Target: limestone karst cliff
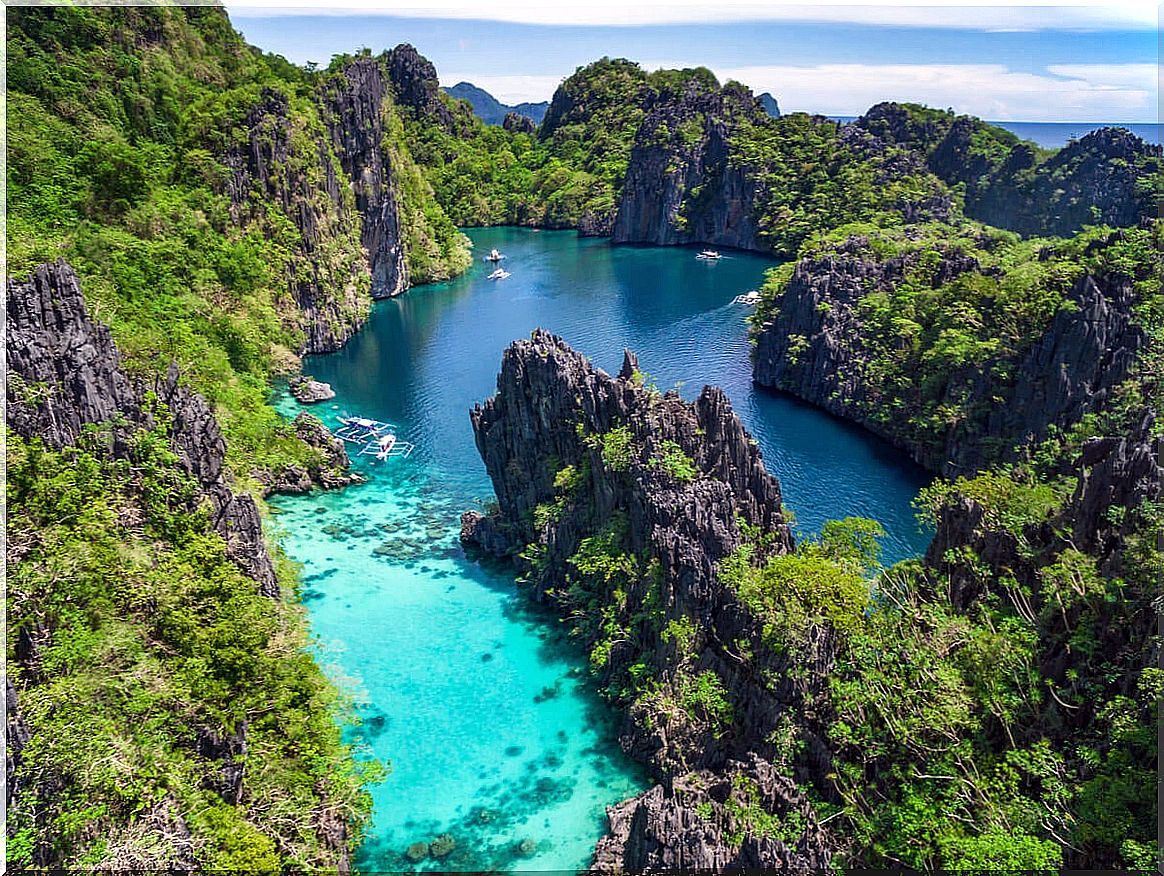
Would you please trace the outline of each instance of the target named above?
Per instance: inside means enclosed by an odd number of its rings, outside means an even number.
[[[112,430],[112,454],[128,454],[128,438],[135,430],[152,428],[158,420],[154,402],[146,400],[147,392],[166,408],[169,438],[183,468],[199,482],[200,494],[193,501],[208,500],[212,508],[211,520],[226,542],[230,555],[266,595],[278,596],[278,586],[263,536],[258,508],[252,497],[231,491],[223,468],[225,444],[215,418],[202,397],[180,386],[174,369],[163,380],[147,381],[132,378],[123,370],[120,355],[106,327],[90,318],[76,274],[66,262],[40,266],[26,281],[7,281],[7,425],[24,438],[37,438],[57,448],[76,442],[85,426],[124,422],[124,427]]]
[[[409,284],[405,247],[401,231],[396,194],[393,187],[393,170],[383,151],[385,103],[388,85],[381,63],[371,58],[355,59],[322,85],[319,97],[323,118],[330,132],[333,147],[342,164],[355,196],[355,206],[361,216],[362,228],[361,240],[366,253],[371,277],[371,293],[374,298],[390,297],[401,293]]]
[[[765,471],[758,450],[719,390],[708,387],[694,403],[644,387],[634,357],[628,352],[621,373],[612,379],[555,336],[539,331],[505,351],[496,396],[471,412],[476,441],[498,495],[498,512],[486,517],[468,511],[463,519],[463,540],[491,553],[514,558],[525,575],[527,593],[561,613],[591,652],[591,665],[612,697],[627,709],[622,745],[634,756],[652,766],[660,785],[611,812],[611,835],[600,844],[597,861],[604,869],[826,866],[830,847],[799,788],[773,771],[774,745],[764,740],[811,699],[830,658],[827,642],[819,643],[819,673],[805,683],[790,676],[786,659],[771,652],[743,662],[736,651],[760,635],[761,623],[734,592],[717,583],[717,566],[747,542],[757,542],[768,555],[790,552],[793,543],[783,517],[778,481]],[[807,819],[804,830],[781,840],[757,834],[738,813],[739,805]]]
[[[637,361],[628,353],[619,376],[611,378],[551,334],[539,331],[505,352],[496,396],[471,411],[477,445],[498,494],[496,510],[462,517],[462,538],[469,547],[515,562],[527,595],[555,610],[589,652],[591,672],[607,697],[623,711],[622,745],[654,773],[656,786],[608,810],[608,833],[596,846],[594,866],[602,871],[850,866],[962,866],[973,860],[1101,867],[1140,859],[1153,821],[1142,812],[1155,759],[1143,737],[1120,730],[1119,720],[1151,723],[1155,660],[1152,535],[1161,483],[1158,433],[1151,410],[1110,400],[1086,432],[1069,426],[1038,459],[936,485],[922,494],[937,533],[926,557],[881,572],[873,586],[859,571],[875,552],[863,535],[877,532],[859,521],[842,521],[794,549],[779,504],[779,489],[721,393],[708,387],[693,404],[642,386]],[[951,804],[962,818],[927,838],[917,837],[911,811],[928,821]],[[1118,771],[1127,769],[1126,796],[1097,811]],[[998,812],[1012,812],[1017,824],[1002,838],[991,825]],[[1058,794],[1040,821],[1020,814]],[[1131,832],[1123,846],[1110,840],[1116,823]]]
[[[1113,390],[1127,377],[1146,338],[1132,313],[1139,298],[1133,289],[1136,278],[1121,270],[1089,269],[1050,248],[1034,261],[1046,278],[1034,278],[1035,267],[1000,268],[986,250],[976,257],[958,249],[928,248],[918,240],[896,255],[877,255],[874,237],[855,235],[819,255],[805,258],[772,291],[772,306],[761,306],[755,327],[754,380],[761,385],[781,389],[861,424],[899,446],[930,470],[948,475],[968,474],[1011,455],[1016,447],[1078,422],[1088,412],[1103,409]],[[1136,231],[1098,238],[1088,246],[1088,258],[1096,260],[1148,232]]]

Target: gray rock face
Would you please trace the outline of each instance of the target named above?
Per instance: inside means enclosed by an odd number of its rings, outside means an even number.
[[[990,378],[994,363],[953,374],[941,391],[950,401],[969,396],[979,414],[952,427],[939,445],[922,440],[904,416],[885,418],[879,404],[880,388],[865,381],[863,366],[871,355],[863,344],[864,330],[855,305],[869,290],[887,289],[902,280],[914,257],[872,261],[855,241],[835,255],[799,262],[773,318],[758,331],[753,368],[753,379],[760,385],[781,389],[862,425],[895,444],[928,469],[949,476],[972,473],[996,460],[1009,458],[1014,447],[1029,440],[1041,440],[1051,426],[1062,427],[1078,421],[1087,412],[1102,409],[1114,387],[1126,377],[1144,340],[1142,331],[1131,322],[1133,295],[1130,281],[1117,277],[1081,277],[1068,296],[1072,307],[1057,312],[1039,339],[1008,362],[1012,378],[1004,383]],[[973,258],[944,253],[934,283],[939,284],[980,267]]]
[[[370,304],[358,278],[363,267],[357,258],[336,258],[335,242],[347,239],[352,254],[358,256],[357,217],[347,208],[334,155],[322,131],[306,130],[314,151],[307,155],[293,154],[293,137],[304,121],[293,114],[286,94],[268,88],[244,119],[245,142],[233,142],[224,159],[231,172],[227,182],[233,222],[243,225],[258,217],[249,195],[254,191],[281,206],[284,213],[294,221],[300,233],[296,246],[310,270],[297,270],[286,279],[302,318],[300,324],[307,334],[303,352],[314,353],[337,350],[360,327]]]
[[[637,133],[612,233],[613,242],[641,242],[665,245],[697,242],[761,251],[768,249],[758,241],[754,213],[756,182],[742,167],[729,163],[729,128],[738,117],[756,120],[766,117],[762,108],[746,89],[730,87],[710,91],[689,80],[678,95],[666,90],[651,104]],[[689,198],[689,193],[698,190],[699,197]]]
[[[319,451],[317,460],[305,468],[296,464],[289,465],[274,475],[256,470],[252,473],[265,484],[264,497],[276,493],[291,494],[304,494],[317,486],[326,489],[334,489],[365,482],[365,477],[350,471],[350,461],[343,441],[335,437],[318,418],[306,412],[300,412],[293,423],[296,435],[303,443]]]
[[[512,111],[506,113],[502,125],[503,129],[513,133],[534,134],[536,130],[536,126],[533,120],[527,116]]]
[[[106,327],[90,319],[76,274],[65,261],[40,266],[26,281],[7,281],[7,424],[25,438],[38,437],[55,448],[76,442],[84,425],[123,420],[123,425],[111,427],[113,454],[125,458],[130,452],[128,438],[135,429],[153,427],[154,415],[145,402],[145,390],[153,390],[170,411],[170,440],[183,468],[198,482],[202,496],[210,501],[212,524],[226,541],[228,554],[258,585],[262,593],[276,597],[279,588],[262,533],[258,509],[252,497],[232,493],[223,474],[225,443],[215,419],[204,398],[178,385],[178,373],[172,368],[167,378],[148,386],[131,380],[121,367],[119,354]]]
[[[317,381],[307,376],[301,376],[291,379],[289,384],[292,394],[300,404],[312,404],[333,399],[336,394],[329,384]]]
[[[339,76],[329,79],[321,89],[319,101],[335,149],[355,195],[356,207],[362,218],[361,242],[366,252],[372,279],[371,291],[374,298],[392,297],[403,292],[409,283],[406,255],[393,185],[392,169],[381,148],[384,133],[382,120],[388,88],[379,60],[370,58],[359,58],[347,65]]]
[[[757,650],[754,660],[741,659],[732,643],[758,641],[762,625],[717,577],[718,564],[745,541],[744,523],[768,535],[760,553],[791,551],[792,540],[782,515],[779,482],[765,471],[759,451],[720,390],[707,387],[694,403],[642,387],[636,359],[628,351],[617,379],[596,368],[557,337],[539,330],[527,341],[516,342],[504,353],[496,396],[471,411],[476,442],[499,499],[496,514],[465,513],[461,535],[471,546],[495,555],[512,557],[525,574],[531,597],[567,615],[581,610],[564,587],[575,571],[570,559],[587,537],[610,530],[611,521],[625,520],[619,550],[657,566],[657,572],[636,577],[586,610],[610,612],[626,633],[611,645],[602,678],[615,678],[638,660],[665,690],[677,690],[694,674],[714,674],[733,705],[731,730],[719,733],[708,717],[641,698],[629,707],[621,745],[660,776],[660,786],[610,812],[611,833],[598,848],[596,862],[602,869],[704,866],[818,866],[829,859],[829,847],[812,820],[787,844],[745,831],[742,847],[729,839],[732,829],[721,805],[739,777],[759,783],[764,807],[803,809],[807,804],[790,781],[777,779],[770,761],[778,755],[769,738],[782,721],[794,719],[825,682],[833,654],[827,633],[796,659],[810,671],[792,675],[788,658]],[[717,816],[708,822],[695,808],[712,799],[676,791],[677,777],[692,771],[705,771]],[[670,621],[684,618],[696,624],[695,639],[683,648],[661,632]],[[690,462],[691,472],[677,476],[663,461],[683,458]],[[574,485],[562,500],[562,471],[573,474]],[[526,545],[536,545],[536,561],[515,554]],[[562,505],[553,516],[543,511],[554,500]]]
[[[1075,513],[1072,540],[1084,550],[1105,558],[1105,573],[1114,574],[1109,562],[1117,553],[1128,530],[1128,522],[1113,522],[1108,513],[1111,508],[1137,509],[1142,503],[1156,501],[1162,496],[1160,440],[1151,435],[1157,415],[1155,411],[1145,410],[1135,425],[1126,435],[1092,439],[1085,443],[1079,464],[1080,480],[1071,501]]]
[[[220,764],[217,773],[206,778],[206,785],[218,793],[228,804],[237,805],[241,797],[247,749],[247,722],[243,719],[233,732],[227,732],[213,727],[205,726],[198,728],[196,746],[199,755],[209,760],[216,761]]]
[[[11,806],[13,799],[21,790],[16,775],[21,759],[21,752],[30,739],[29,729],[20,711],[17,692],[10,677],[5,678],[6,742],[5,746],[6,768],[6,805]]]
[[[764,92],[757,97],[765,112],[772,118],[780,118],[782,114],[779,108],[777,100],[768,92]]]
[[[387,53],[388,74],[398,103],[411,109],[416,113],[430,118],[452,133],[457,133],[456,121],[453,114],[440,98],[441,91],[435,66],[410,44],[400,44]]]
[[[814,813],[793,782],[768,763],[753,755],[744,762],[730,763],[727,773],[754,785],[754,794],[745,793],[743,784],[708,771],[694,772],[653,788],[608,810],[610,832],[597,843],[593,868],[601,872],[719,872],[742,869],[822,871],[828,868],[832,842],[816,822]],[[736,811],[758,802],[764,810],[783,818],[794,812],[810,827],[802,833],[790,831],[786,839],[750,835],[725,804],[730,801],[738,805]],[[724,829],[740,831],[745,837],[739,845],[724,843]]]

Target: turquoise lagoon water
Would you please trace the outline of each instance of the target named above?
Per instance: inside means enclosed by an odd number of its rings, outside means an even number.
[[[336,402],[312,409],[332,425],[339,409],[398,423],[400,437],[417,445],[412,457],[383,463],[356,462],[370,482],[344,491],[276,499],[273,504],[287,553],[304,565],[305,598],[324,663],[354,694],[363,723],[355,732],[393,771],[374,791],[373,825],[358,862],[363,869],[573,869],[585,866],[604,825],[604,808],[645,788],[645,777],[618,750],[612,715],[587,691],[584,656],[563,642],[555,620],[530,615],[515,595],[513,574],[467,562],[458,544],[459,513],[492,497],[491,487],[474,445],[467,409],[493,392],[503,348],[540,326],[556,332],[610,373],[619,369],[624,345],[633,349],[657,386],[694,398],[706,382],[723,387],[760,446],[804,532],[815,532],[826,519],[850,515],[874,516],[886,527],[885,556],[890,561],[922,552],[927,537],[917,529],[910,503],[926,477],[899,454],[860,430],[786,397],[755,389],[751,384],[744,308],[732,298],[758,285],[771,261],[735,252],[716,263],[697,262],[691,249],[610,246],[604,239],[580,239],[573,233],[502,228],[470,231],[478,256],[495,246],[507,254],[508,280],[488,281],[490,266],[479,260],[465,276],[377,304],[368,326],[339,353],[309,358],[304,369],[337,389]],[[449,857],[412,866],[402,854],[409,845],[448,832],[457,843]]]

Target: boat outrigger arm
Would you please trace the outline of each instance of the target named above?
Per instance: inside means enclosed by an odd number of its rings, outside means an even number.
[[[394,433],[390,432],[368,442],[366,446],[358,452],[362,455],[372,455],[381,460],[396,456],[406,458],[410,455],[414,448],[412,443],[399,441]]]
[[[356,416],[342,415],[338,417],[342,426],[334,431],[335,436],[350,443],[365,444],[370,440],[397,428],[394,424]]]
[[[408,457],[414,449],[415,444],[398,440],[395,431],[397,427],[393,424],[362,417],[343,415],[338,418],[342,425],[334,431],[334,435],[349,443],[362,445],[357,454],[374,456],[381,461],[391,457]]]

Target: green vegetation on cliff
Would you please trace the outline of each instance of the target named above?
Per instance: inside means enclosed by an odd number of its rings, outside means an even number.
[[[1084,284],[1090,278],[1116,296],[1126,284],[1139,304],[1132,324],[1146,327],[1163,276],[1161,224],[1119,231],[1098,226],[1069,238],[1019,238],[1016,234],[973,223],[882,226],[859,222],[812,234],[799,250],[799,259],[769,272],[752,322],[754,335],[770,332],[802,332],[786,351],[789,369],[807,368],[808,334],[844,331],[852,336],[838,394],[849,416],[865,421],[884,434],[930,448],[925,452],[939,454],[951,435],[961,429],[979,442],[1001,441],[981,454],[987,461],[1005,455],[1024,436],[982,435],[986,422],[1009,405],[1013,390],[1030,376],[1023,370],[1025,358],[1055,322],[1089,304]],[[819,294],[813,325],[792,324],[792,312],[807,294]],[[844,279],[826,294],[808,292],[829,273]],[[1083,350],[1063,350],[1059,356],[1084,355]]]
[[[950,191],[905,149],[874,147],[838,123],[797,112],[774,120],[766,116],[739,120],[730,133],[732,163],[744,169],[758,190],[754,208],[758,240],[779,257],[790,258],[805,239],[820,231],[856,221],[872,221],[891,226],[900,225],[906,217],[943,218],[952,208]]]
[[[318,268],[346,282],[358,283],[359,237],[351,216],[322,211],[335,230],[321,253],[305,254],[292,212],[295,206],[263,193],[260,184],[239,194],[250,222],[243,223],[226,190],[228,150],[247,141],[244,119],[266,88],[285,96],[295,115],[289,162],[307,165],[318,124],[300,81],[279,75],[296,69],[247,49],[219,9],[109,8],[13,9],[7,40],[10,119],[8,131],[8,268],[10,276],[21,276],[42,262],[66,257],[77,270],[94,314],[109,326],[130,368],[145,374],[162,372],[174,361],[186,380],[210,400],[228,440],[228,457],[237,473],[297,461],[301,446],[266,403],[270,372],[287,369],[306,341],[302,312],[291,296],[289,278]],[[325,294],[340,294],[343,287],[320,289]]]
[[[1084,437],[1124,434],[1133,423],[1113,412],[1039,448],[1040,463],[986,472],[974,478],[934,484],[920,499],[924,515],[939,526],[966,501],[983,515],[940,557],[879,570],[871,588],[860,577],[864,562],[830,551],[828,526],[821,544],[799,545],[796,554],[752,565],[749,545],[721,567],[721,579],[766,620],[765,647],[804,658],[790,673],[811,671],[811,642],[830,629],[837,644],[825,700],[815,704],[811,732],[825,735],[833,755],[829,773],[812,772],[806,790],[818,796],[821,816],[832,816],[850,866],[930,869],[1041,870],[1069,866],[1151,869],[1156,859],[1156,727],[1164,677],[1155,667],[1155,607],[1162,554],[1157,546],[1164,522],[1158,504],[1114,505],[1100,527],[1124,532],[1115,555],[1096,545],[1080,551],[1069,534],[1081,511],[1071,501],[1083,475],[1078,459]],[[803,751],[800,730],[788,746]]]
[[[283,599],[266,598],[225,554],[223,539],[210,527],[205,510],[184,510],[196,487],[180,470],[162,429],[136,434],[129,460],[110,461],[102,429],[95,428],[77,445],[59,451],[7,434],[8,679],[15,687],[27,741],[17,755],[16,796],[8,808],[7,862],[11,865],[161,869],[176,866],[223,870],[334,867],[370,809],[361,783],[376,776],[374,768],[360,770],[340,741],[337,696],[307,652],[302,610],[294,597],[295,571],[282,562]]]
[[[56,451],[9,433],[7,447],[8,676],[27,741],[20,750],[8,818],[7,863],[54,867],[311,869],[344,863],[369,808],[362,786],[376,771],[357,769],[336,722],[339,699],[308,652],[304,618],[294,598],[296,570],[280,562],[281,600],[271,600],[225,556],[223,540],[189,501],[195,492],[160,432],[138,432],[128,461],[113,461],[98,428],[77,446]],[[14,8],[8,17],[8,271],[21,280],[36,264],[65,257],[79,272],[91,314],[111,327],[127,371],[148,383],[175,363],[184,382],[207,397],[226,438],[226,461],[238,488],[259,490],[250,472],[307,463],[316,455],[267,404],[272,373],[288,371],[305,348],[340,341],[364,319],[370,302],[357,218],[348,186],[328,186],[340,174],[302,70],[246,46],[219,8]],[[9,394],[38,392],[9,375]]]

